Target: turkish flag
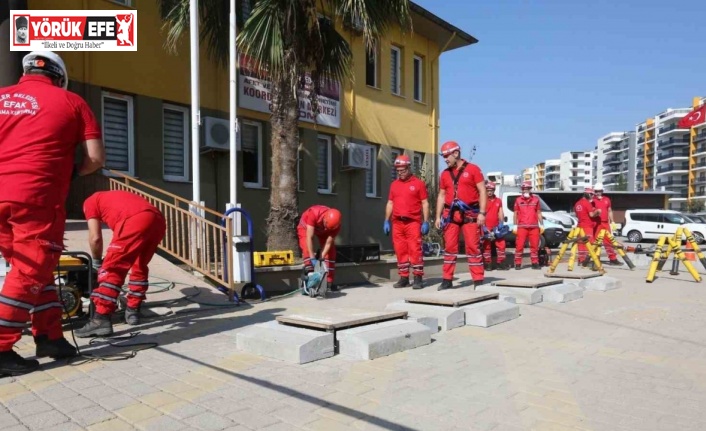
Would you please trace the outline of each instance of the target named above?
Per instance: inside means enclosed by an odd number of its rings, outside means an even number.
[[[694,110],[680,120],[678,124],[678,128],[690,128],[696,125],[706,122],[706,103],[700,107]]]

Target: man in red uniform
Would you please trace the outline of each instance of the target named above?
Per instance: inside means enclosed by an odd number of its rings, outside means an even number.
[[[574,207],[575,213],[578,219],[578,227],[582,229],[590,242],[593,242],[593,235],[595,227],[595,223],[594,219],[601,210],[596,209],[592,201],[594,194],[594,190],[589,187],[585,187],[583,197],[577,201]],[[584,242],[578,242],[578,261],[580,265],[585,266],[590,262],[586,245]]]
[[[393,287],[400,288],[409,286],[409,272],[411,263],[414,278],[413,289],[423,289],[423,279],[424,271],[422,249],[422,236],[429,233],[429,207],[426,185],[423,181],[412,174],[410,170],[411,162],[408,156],[402,154],[393,161],[398,177],[391,185],[385,215],[384,232],[387,236],[392,229],[393,239],[393,245],[397,259],[400,279]]]
[[[317,260],[316,252],[313,241],[314,236],[318,238],[319,245],[322,249],[320,254],[320,258],[324,259],[328,273],[327,280],[330,290],[335,291],[339,289],[333,284],[335,277],[335,270],[336,254],[335,239],[340,231],[341,225],[341,213],[337,209],[328,207],[321,205],[314,205],[303,212],[297,230],[299,241],[299,245],[302,252],[304,271],[309,273],[316,266]]]
[[[483,251],[484,269],[489,271],[497,268],[503,270],[510,269],[505,261],[506,257],[505,251],[506,249],[505,238],[497,238],[491,239],[483,239]],[[504,216],[501,199],[495,196],[496,183],[490,181],[486,184],[487,196],[487,214],[485,222],[485,227],[487,231],[492,232],[499,226],[503,224]],[[492,261],[492,245],[495,244],[496,250],[496,265]]]
[[[13,350],[13,346],[21,337],[22,328],[31,320],[37,356],[57,358],[76,356],[76,350],[63,336],[61,324],[62,306],[59,301],[53,274],[62,252],[65,221],[65,203],[72,175],[87,175],[102,167],[105,159],[100,127],[87,103],[79,96],[66,90],[68,83],[67,70],[61,58],[53,52],[32,52],[23,58],[24,74],[16,85],[0,89],[0,252],[11,266],[0,295],[0,375],[19,375],[36,370],[39,365],[37,360],[25,360]],[[73,165],[77,146],[83,151],[83,163],[79,166]]]
[[[95,193],[84,201],[83,209],[88,225],[90,250],[96,266],[100,265],[97,278],[98,286],[90,295],[95,307],[95,314],[86,325],[75,332],[76,337],[108,336],[113,334],[111,315],[115,312],[126,276],[130,271],[125,316],[126,322],[131,325],[139,324],[139,309],[146,296],[148,286],[149,270],[148,265],[154,255],[166,232],[165,219],[159,210],[142,197],[128,191],[106,191]],[[101,259],[103,252],[103,241],[101,223],[105,223],[113,232],[113,237],[107,251],[105,258]]]
[[[539,260],[539,252],[540,236],[543,230],[543,221],[539,197],[531,193],[532,186],[530,181],[524,181],[521,185],[522,195],[516,199],[514,206],[513,222],[517,229],[515,244],[515,270],[521,269],[525,241],[529,238],[531,265],[532,269],[540,269]]]
[[[596,218],[596,222],[594,234],[594,238],[599,234],[601,230],[606,230],[607,233],[612,233],[612,225],[614,221],[611,201],[609,197],[603,195],[603,191],[604,191],[602,183],[597,183],[594,188],[595,192],[595,196],[593,202],[596,208],[600,210],[600,212]],[[604,235],[604,245],[609,258],[609,264],[619,266],[623,264],[617,258],[617,254],[608,237]]]
[[[453,288],[452,282],[455,269],[459,245],[459,232],[463,232],[469,269],[475,287],[483,283],[484,271],[480,248],[481,228],[485,223],[487,199],[484,176],[478,166],[468,162],[460,157],[460,145],[452,140],[441,145],[441,153],[448,167],[442,173],[440,179],[440,187],[436,205],[435,224],[438,229],[443,228],[444,244],[443,280],[438,290]]]

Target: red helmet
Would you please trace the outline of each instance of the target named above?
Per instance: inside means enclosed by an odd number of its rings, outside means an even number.
[[[340,211],[334,208],[331,208],[323,213],[323,224],[327,230],[334,230],[340,227],[341,223],[341,215]]]
[[[489,190],[493,190],[493,192],[496,188],[496,186],[495,182],[489,181],[488,181],[486,185],[486,189]]]
[[[532,184],[531,181],[526,180],[528,181],[523,181],[521,185],[521,189],[530,189],[532,188]]]
[[[453,141],[446,141],[441,147],[441,149],[440,154],[445,157],[445,156],[449,155],[455,151],[459,151],[459,153],[461,149],[460,146],[457,142]]]
[[[585,187],[584,189],[584,193],[593,194],[594,194],[594,189],[590,187]]]
[[[406,155],[400,155],[395,159],[394,164],[395,167],[402,166],[410,166],[411,164],[410,158]]]

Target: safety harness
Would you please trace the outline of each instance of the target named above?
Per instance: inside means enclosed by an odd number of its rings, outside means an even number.
[[[477,203],[470,205],[467,204],[458,198],[457,194],[458,188],[458,182],[468,163],[464,161],[460,168],[458,170],[456,176],[451,168],[449,172],[452,179],[454,188],[454,193],[452,203],[449,205],[444,203],[444,208],[449,209],[448,215],[446,217],[442,217],[440,224],[442,229],[448,224],[453,222],[453,216],[456,211],[461,211],[462,217],[462,222],[457,224],[462,224],[475,221],[475,216],[479,213],[480,209],[479,204]],[[472,217],[466,217],[465,214],[470,211],[474,216]]]

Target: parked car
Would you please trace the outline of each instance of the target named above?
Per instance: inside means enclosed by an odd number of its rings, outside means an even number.
[[[661,235],[674,235],[680,226],[686,227],[694,236],[697,243],[702,244],[706,235],[706,224],[694,223],[680,212],[671,210],[647,209],[626,210],[625,214],[625,223],[622,229],[623,235],[631,242],[635,243],[640,242],[645,239],[655,240],[659,239]]]
[[[695,214],[684,214],[685,217],[693,223],[706,224],[706,216],[699,215]]]
[[[564,213],[553,212],[552,209],[540,198],[540,205],[543,218],[544,232],[540,239],[540,248],[547,246],[554,248],[559,246],[569,234],[572,228],[576,225],[574,221],[568,214]],[[502,201],[503,208],[503,212],[505,216],[505,222],[512,224],[515,202],[521,194],[519,191],[507,191],[501,190],[499,196]],[[505,238],[509,247],[514,247],[515,239],[515,235],[511,231]],[[527,241],[525,247],[530,247]]]

